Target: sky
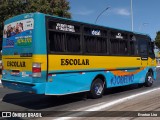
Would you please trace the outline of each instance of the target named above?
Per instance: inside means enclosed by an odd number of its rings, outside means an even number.
[[[96,19],[100,13],[108,7],[111,7],[103,13],[98,19],[96,23],[98,25],[121,29],[130,31],[132,30],[131,23],[131,0],[68,0],[70,3],[70,7],[71,7],[70,11],[72,15],[72,19],[78,21],[95,24]],[[156,32],[160,30],[160,0],[132,0],[133,8],[133,31],[136,32],[140,33],[147,34],[154,40],[156,36]]]

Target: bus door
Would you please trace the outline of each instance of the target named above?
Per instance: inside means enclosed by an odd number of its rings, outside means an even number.
[[[148,40],[143,38],[140,38],[138,41],[139,50],[139,54],[141,58],[141,66],[144,66],[142,67],[148,66]]]
[[[152,41],[150,39],[148,50],[148,58],[149,56],[148,65],[151,66],[155,66],[156,64],[155,56],[154,51],[154,42],[150,42]]]

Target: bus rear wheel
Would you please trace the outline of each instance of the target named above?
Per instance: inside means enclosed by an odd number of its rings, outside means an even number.
[[[154,79],[153,78],[153,73],[152,72],[148,72],[146,75],[144,86],[147,87],[151,87],[153,84]]]
[[[90,97],[94,99],[99,98],[101,98],[103,94],[104,90],[104,83],[100,78],[96,78],[92,83],[90,93]]]

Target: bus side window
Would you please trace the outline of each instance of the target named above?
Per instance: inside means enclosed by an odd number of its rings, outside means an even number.
[[[148,56],[148,51],[147,53],[148,49],[147,51],[148,45],[148,41],[147,40],[142,38],[143,39],[139,39],[138,41],[139,47],[139,55],[143,57],[143,56],[146,57]]]
[[[106,38],[103,38],[91,36],[86,36],[85,34],[84,38],[85,42],[85,52],[88,53],[107,53],[107,42]]]
[[[135,41],[130,41],[130,55],[138,55],[138,49],[137,42]]]
[[[67,52],[80,52],[80,47],[81,49],[80,42],[80,35],[70,34],[66,34],[66,44]]]
[[[131,55],[135,55],[135,42],[131,41],[130,42],[130,53]]]
[[[55,52],[64,52],[65,50],[65,43],[64,45],[65,40],[65,38],[64,40],[65,34],[64,33],[60,33],[51,31],[49,31],[49,44],[50,50],[48,51]]]
[[[101,55],[107,54],[107,30],[104,30],[100,28],[95,27],[85,26],[84,29],[84,37],[83,35],[84,41],[84,50],[86,54],[103,54]]]
[[[148,52],[149,56],[150,57],[154,59],[155,58],[154,49],[154,43],[153,42],[149,42],[149,48]]]
[[[110,36],[111,36],[110,43],[110,51],[112,55],[120,55],[127,56],[129,52],[128,47],[128,37],[127,33],[123,33],[119,31],[111,31]]]
[[[118,54],[119,54],[119,40],[113,39],[110,40],[111,46],[111,54],[115,54],[113,55]]]
[[[138,46],[135,35],[133,35],[131,34],[129,39],[130,51],[130,55],[133,56],[138,55]]]
[[[74,23],[69,23],[71,22],[66,23],[63,21],[52,21],[52,20],[48,22],[48,29],[49,27],[48,32],[49,36],[48,40],[49,48],[49,52],[53,53],[57,52],[56,53],[68,54],[69,53],[73,54],[71,53],[80,53],[81,51],[81,39],[80,26],[78,25],[74,25]]]

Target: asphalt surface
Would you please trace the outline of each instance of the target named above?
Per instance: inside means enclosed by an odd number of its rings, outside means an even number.
[[[44,119],[56,119],[51,117],[63,116],[68,115],[68,110],[69,111],[79,111],[82,112],[87,109],[91,109],[97,106],[98,104],[109,103],[118,99],[124,98],[128,96],[134,95],[139,93],[142,92],[148,91],[160,87],[160,70],[158,70],[157,80],[155,81],[153,86],[151,87],[138,87],[138,85],[134,85],[109,89],[106,90],[104,95],[102,98],[98,99],[94,99],[86,98],[85,94],[81,94],[69,95],[59,97],[51,96],[39,95],[21,92],[4,88],[3,88],[0,83],[0,111],[16,111],[23,112],[27,111],[36,112],[42,112],[47,116],[51,116],[47,118]],[[159,94],[160,90],[158,91],[153,92],[150,94],[146,94],[130,100],[124,102],[124,103],[113,105],[102,110],[105,111],[160,111],[160,96]],[[101,113],[99,112],[97,113],[90,113],[87,115],[91,116],[91,114],[98,114],[98,116],[103,116],[99,118],[97,119],[106,119],[102,117],[107,113],[103,112]],[[143,118],[138,118],[133,116],[128,118],[125,117],[125,119],[141,119]],[[78,119],[93,119],[95,118],[84,117],[82,114],[83,118],[75,118]],[[114,118],[112,117],[109,119],[124,119],[122,114],[122,117],[118,117]],[[75,112],[71,112],[70,114],[78,114]],[[57,111],[64,111],[62,112],[55,112]],[[119,113],[117,114],[121,114],[123,113]],[[42,111],[47,111],[45,112]],[[150,118],[145,118],[148,119]],[[158,118],[153,118],[156,119]]]

